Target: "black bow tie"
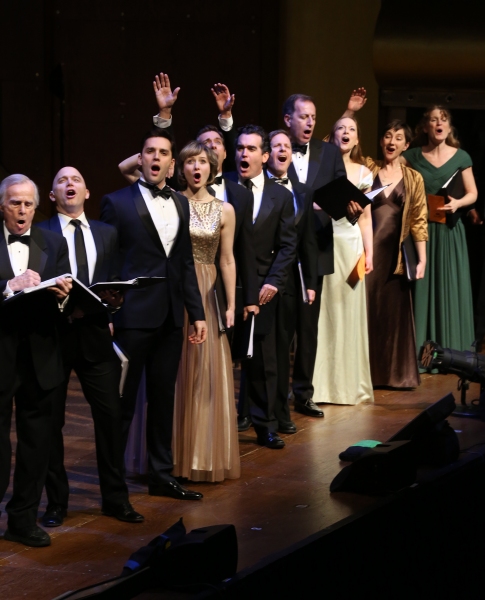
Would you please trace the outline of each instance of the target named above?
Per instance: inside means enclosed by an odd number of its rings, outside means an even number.
[[[213,185],[221,185],[223,180],[223,178],[221,174],[220,176],[216,176],[214,180]]]
[[[148,183],[140,179],[139,184],[148,189],[151,193],[153,198],[159,197],[163,197],[165,199],[171,199],[172,195],[171,194],[171,189],[166,185],[162,190],[157,186],[153,184]]]
[[[22,236],[13,234],[9,234],[8,239],[8,244],[10,244],[16,242],[20,242],[28,246],[30,246],[30,235],[24,235]]]
[[[287,185],[289,180],[288,178],[275,178],[277,177],[273,178],[275,182],[283,185]]]
[[[307,152],[308,146],[309,145],[305,144],[292,143],[292,148],[293,152],[299,152],[303,155],[305,155]]]

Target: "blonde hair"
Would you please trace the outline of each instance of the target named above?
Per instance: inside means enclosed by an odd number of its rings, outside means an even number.
[[[210,165],[210,173],[206,185],[211,185],[214,181],[218,171],[218,161],[217,156],[213,150],[202,143],[198,141],[191,141],[180,152],[178,160],[179,164],[178,180],[183,189],[186,189],[187,183],[183,170],[185,161],[200,154],[205,153]]]

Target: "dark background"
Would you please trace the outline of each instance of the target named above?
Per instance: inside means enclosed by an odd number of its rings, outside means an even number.
[[[172,87],[180,86],[181,90],[174,114],[174,130],[179,147],[192,138],[202,125],[217,122],[217,109],[209,88],[216,82],[226,83],[236,94],[236,116],[238,124],[256,122],[271,129],[279,125],[278,64],[273,53],[278,47],[278,0],[235,2],[193,0],[172,2],[149,0],[71,0],[17,1],[0,3],[0,163],[1,175],[17,172],[25,173],[39,185],[41,200],[39,218],[52,213],[48,194],[54,174],[64,165],[76,166],[83,174],[92,195],[86,211],[90,217],[98,217],[101,195],[126,185],[117,168],[119,161],[139,151],[139,140],[151,126],[151,118],[157,111],[152,85],[155,74],[163,71],[171,76]]]

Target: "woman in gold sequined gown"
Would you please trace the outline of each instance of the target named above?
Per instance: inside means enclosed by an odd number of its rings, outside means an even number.
[[[231,326],[234,322],[236,272],[233,254],[233,245],[235,225],[235,214],[232,206],[213,197],[205,187],[212,182],[217,172],[217,159],[212,150],[197,142],[191,142],[180,153],[180,176],[190,208],[190,232],[197,278],[204,305],[208,331],[206,343],[194,345],[185,337],[176,385],[173,436],[173,447],[174,476],[184,477],[194,481],[219,481],[240,476],[240,466],[231,353],[226,335],[219,333],[219,328],[214,291],[216,276],[215,259],[219,247],[219,263],[227,298],[226,325]],[[185,327],[190,327],[186,314]]]

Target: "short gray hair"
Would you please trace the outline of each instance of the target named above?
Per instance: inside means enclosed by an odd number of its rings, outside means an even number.
[[[22,174],[13,174],[5,178],[4,178],[0,184],[0,206],[3,206],[5,196],[9,187],[20,184],[29,183],[33,186],[34,192],[34,200],[35,208],[39,207],[39,193],[37,185],[29,178]]]

